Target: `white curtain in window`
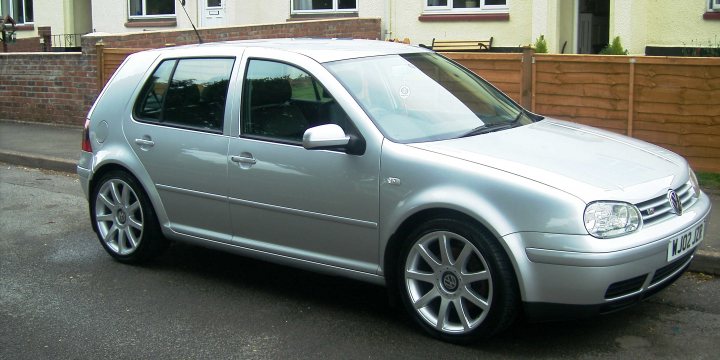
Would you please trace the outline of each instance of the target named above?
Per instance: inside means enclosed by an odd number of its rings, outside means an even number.
[[[294,10],[311,10],[313,9],[312,4],[312,0],[295,0],[293,1],[294,5]]]

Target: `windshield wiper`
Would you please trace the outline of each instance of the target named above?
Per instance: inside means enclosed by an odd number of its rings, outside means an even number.
[[[520,111],[513,121],[506,123],[500,123],[489,125],[485,124],[475,128],[460,137],[467,137],[489,133],[509,129],[515,127],[524,113],[524,111]]]
[[[497,131],[508,129],[513,127],[513,123],[501,123],[497,124],[487,125],[482,125],[473,129],[460,137],[467,137],[484,134]]]

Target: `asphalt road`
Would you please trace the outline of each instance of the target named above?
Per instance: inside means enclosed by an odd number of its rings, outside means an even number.
[[[398,310],[388,306],[383,287],[315,274],[176,243],[151,266],[127,266],[114,261],[103,251],[90,227],[86,204],[75,176],[1,165],[0,172],[0,359],[78,358],[83,359],[112,358],[240,358],[331,358],[335,359],[400,358],[420,359],[471,358],[581,358],[585,359],[628,358],[717,359],[720,352],[720,279],[690,272],[665,291],[638,306],[616,314],[580,321],[537,324],[521,322],[497,338],[465,348],[429,339]]]

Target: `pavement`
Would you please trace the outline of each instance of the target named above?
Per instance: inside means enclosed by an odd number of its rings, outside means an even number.
[[[0,121],[0,162],[24,166],[72,173],[76,173],[76,165],[81,149],[82,127]],[[720,275],[720,193],[717,189],[712,191],[706,191],[712,202],[713,208],[705,232],[704,239],[700,246],[692,263],[690,269],[692,271],[716,275]]]

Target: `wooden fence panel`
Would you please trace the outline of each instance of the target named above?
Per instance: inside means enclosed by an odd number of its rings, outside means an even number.
[[[533,90],[535,94],[535,111],[541,114],[606,129],[623,134],[627,134],[627,117],[629,102],[628,98],[629,88],[629,68],[627,62],[603,62],[587,61],[588,57],[566,57],[535,55],[535,79],[533,79]]]
[[[516,101],[521,103],[523,69],[522,68],[522,54],[500,54],[486,53],[479,56],[475,53],[444,53],[443,55],[460,63],[485,79]]]
[[[122,63],[130,54],[145,50],[140,48],[105,48],[102,46],[97,46],[98,60],[98,90],[102,89]]]
[[[633,135],[640,139],[651,142],[676,152],[686,157],[696,169],[720,172],[720,63],[719,59],[692,59],[692,62],[674,62],[666,64],[638,62],[636,67],[635,90],[635,104],[636,114],[634,123],[635,131]]]

